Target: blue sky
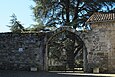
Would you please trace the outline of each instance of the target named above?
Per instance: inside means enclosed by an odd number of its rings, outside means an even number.
[[[1,0],[0,3],[0,32],[9,32],[10,30],[9,31],[9,27],[5,26],[11,24],[9,23],[11,18],[10,16],[14,13],[16,13],[14,14],[18,17],[17,18],[25,28],[30,26],[30,25],[34,23],[32,15],[33,15],[32,11],[30,7],[30,6],[34,6],[35,5],[33,1],[31,0]]]

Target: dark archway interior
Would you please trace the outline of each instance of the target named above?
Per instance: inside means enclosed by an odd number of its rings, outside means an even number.
[[[48,43],[47,47],[48,45],[48,54],[47,52],[48,56],[48,70],[54,71],[69,70],[76,70],[73,68],[83,68],[83,42],[79,36],[74,33],[67,30],[64,30],[56,33],[49,39]]]

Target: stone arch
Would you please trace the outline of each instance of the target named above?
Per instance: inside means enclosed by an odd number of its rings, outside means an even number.
[[[55,63],[53,64],[56,65],[60,65],[60,66],[65,64],[65,70],[70,69],[71,71],[71,69],[73,70],[75,66],[75,61],[78,56],[81,56],[82,53],[83,63],[84,72],[86,69],[86,48],[84,43],[82,39],[80,34],[82,33],[78,32],[74,29],[70,27],[61,27],[59,28],[58,29],[54,31],[54,33],[48,40],[46,46],[46,52],[45,56],[46,54],[45,60],[46,64],[45,62],[46,66],[45,64],[45,70],[49,70],[48,69],[51,63],[50,62],[50,61]],[[62,66],[61,68],[63,68]]]

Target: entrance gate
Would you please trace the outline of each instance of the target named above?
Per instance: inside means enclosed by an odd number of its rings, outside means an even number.
[[[49,39],[47,43],[46,49],[47,53],[46,51],[47,55],[46,53],[47,58],[45,59],[47,59],[46,62],[47,60],[46,64],[47,64],[46,66],[48,71],[67,71],[82,70],[84,62],[83,60],[83,56],[84,44],[81,38],[74,32],[76,30],[74,30],[69,27],[62,27],[58,29],[54,32],[54,33]]]

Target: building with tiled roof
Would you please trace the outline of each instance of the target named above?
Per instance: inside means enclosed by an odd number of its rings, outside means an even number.
[[[87,55],[88,60],[88,64],[93,66],[88,66],[91,68],[99,68],[99,72],[100,71],[111,73],[115,73],[115,13],[99,13],[97,12],[95,13],[88,19],[86,23],[89,25],[90,25],[91,29],[89,32],[89,36],[88,39],[90,39],[90,44],[87,45],[89,46],[85,45],[87,46],[88,57]]]
[[[115,13],[101,13],[97,12],[93,14],[87,21],[89,23],[101,22],[114,21],[115,21]]]

